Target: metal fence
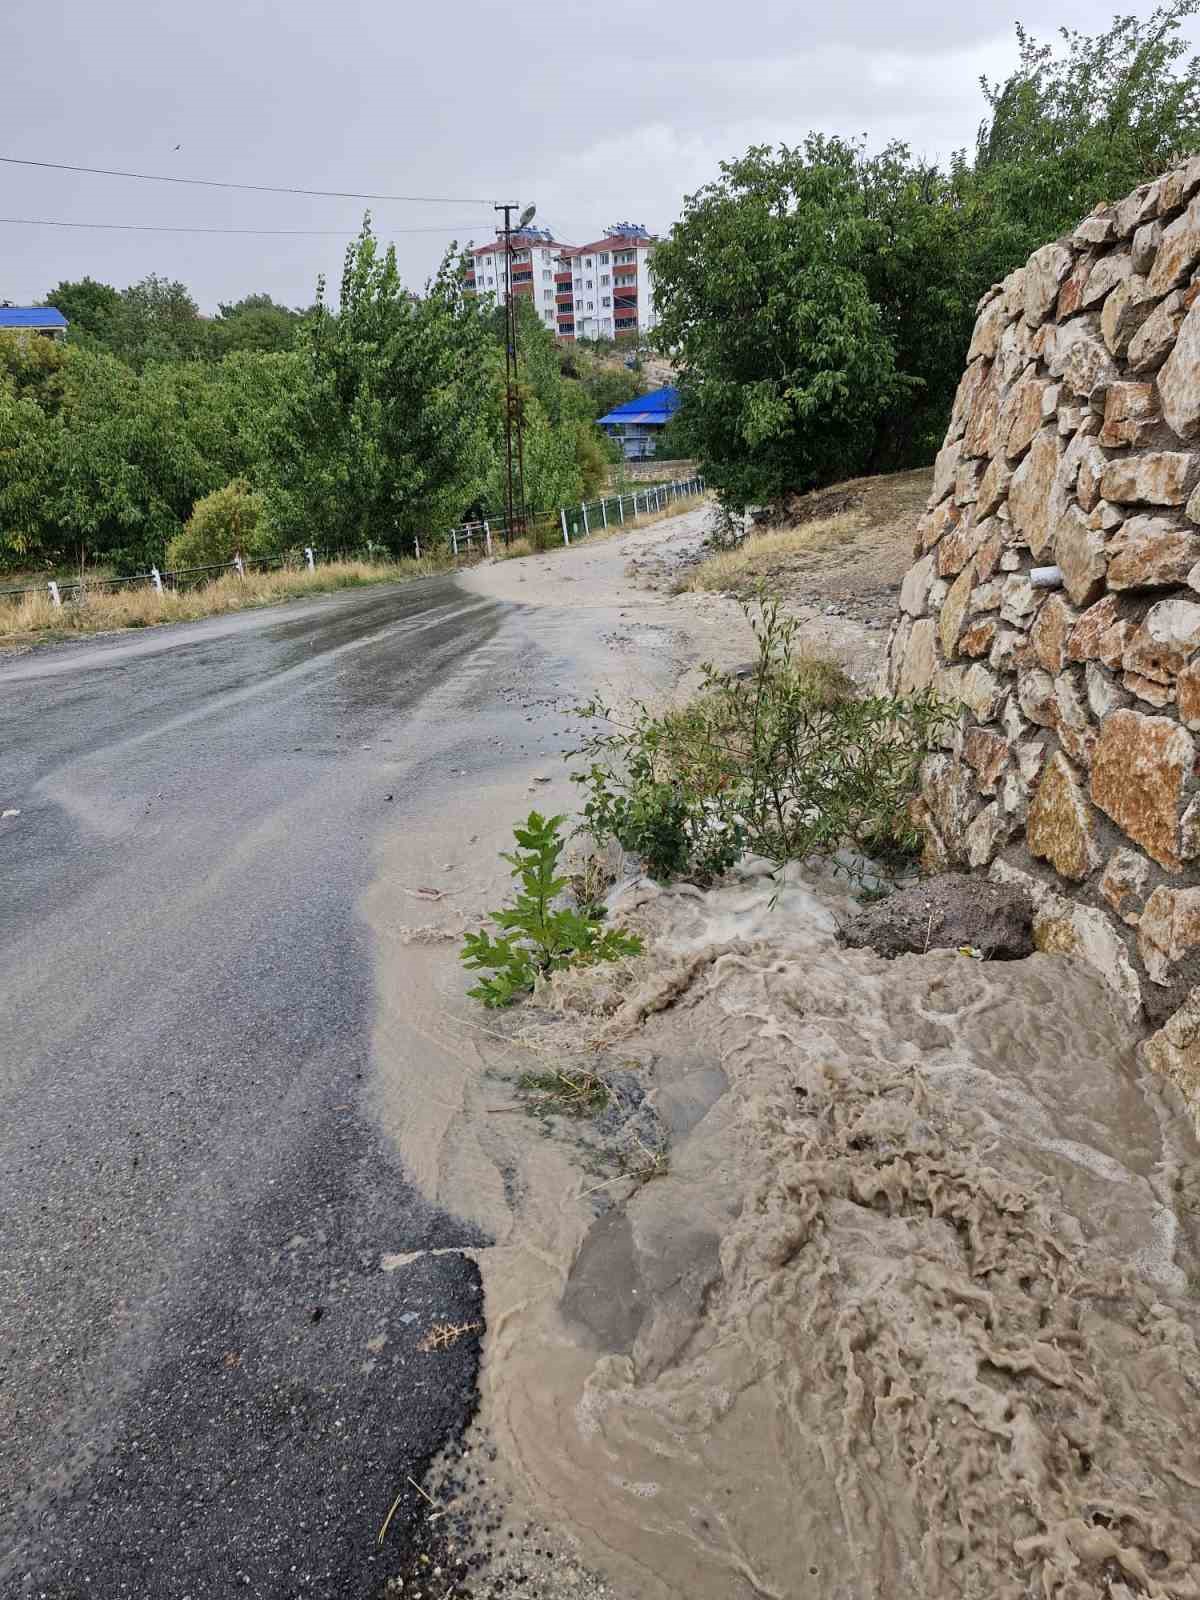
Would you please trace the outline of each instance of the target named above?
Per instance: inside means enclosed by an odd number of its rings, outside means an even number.
[[[161,593],[201,586],[216,575],[287,568],[314,570],[318,562],[345,559],[388,560],[387,547],[370,542],[354,549],[305,547],[264,557],[235,557],[233,562],[163,571],[154,566],[147,572],[119,578],[81,578],[16,589],[0,589],[0,600],[17,600],[27,595],[49,595],[54,606],[85,602],[88,591],[107,591],[148,584]],[[704,493],[704,479],[700,475],[529,516],[520,535],[541,549],[560,540],[565,546],[604,529],[636,522],[638,518],[663,513],[679,502]],[[508,544],[506,522],[485,520],[463,524],[422,543],[419,536],[414,540],[416,557],[435,556],[442,550],[455,562],[492,555],[494,543]]]

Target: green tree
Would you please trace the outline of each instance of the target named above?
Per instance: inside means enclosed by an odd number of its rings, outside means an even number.
[[[482,494],[493,464],[493,395],[498,352],[485,313],[462,289],[462,262],[449,252],[421,298],[403,290],[392,247],[381,252],[367,219],[346,255],[338,316],[318,313],[305,323],[301,336],[302,378],[275,414],[270,434],[267,494],[275,524],[284,538],[354,545],[370,540],[398,550],[410,548],[413,537],[449,526]]]
[[[812,135],[800,149],[755,147],[739,160],[721,164],[721,177],[686,200],[683,217],[656,252],[654,270],[663,342],[675,351],[681,368],[682,428],[727,502],[738,507],[850,473],[871,453],[881,420],[911,385],[899,373],[880,309],[871,299],[860,264],[867,229],[855,147]]]
[[[222,353],[245,351],[263,354],[287,352],[293,348],[305,313],[275,303],[269,295],[260,293],[247,296],[235,303],[222,303],[212,328],[214,348]]]
[[[70,338],[77,339],[81,334],[102,341],[107,340],[111,335],[114,320],[119,310],[121,297],[115,287],[86,276],[78,281],[62,281],[45,296],[45,303],[61,312],[70,325]]]

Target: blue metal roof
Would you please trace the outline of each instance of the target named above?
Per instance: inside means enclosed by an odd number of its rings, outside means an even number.
[[[675,387],[666,387],[638,397],[618,407],[599,419],[601,425],[613,423],[635,423],[664,425],[679,408],[681,402],[679,389]]]
[[[0,328],[66,329],[68,325],[67,319],[57,309],[50,307],[0,307]]]

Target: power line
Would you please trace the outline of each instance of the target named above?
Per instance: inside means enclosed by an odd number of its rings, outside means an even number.
[[[46,227],[201,234],[291,236],[352,237],[359,231],[355,228],[332,230],[228,228],[157,225],[140,225],[6,217],[0,217],[0,224],[22,225]],[[386,229],[388,234],[440,234],[465,233],[482,225],[477,223],[392,229]]]
[[[330,198],[350,198],[399,203],[464,204],[488,205],[492,202],[476,197],[441,197],[406,195],[392,195],[347,191],[330,191],[288,186],[277,186],[139,173],[115,169],[98,169],[85,166],[0,156],[0,163],[92,175],[110,176],[131,179],[261,193],[272,193]]]

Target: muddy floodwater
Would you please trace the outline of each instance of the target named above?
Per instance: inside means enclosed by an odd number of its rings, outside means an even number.
[[[454,940],[503,887],[503,868],[451,860],[467,829],[488,848],[529,800],[527,784],[507,777],[452,818],[421,818],[427,861],[471,876],[460,898],[417,905],[397,846],[364,907],[379,949],[374,1106],[427,1198],[478,1224],[494,1242],[479,1251],[487,1318],[478,1437],[490,1445],[492,1482],[626,1600],[893,1600],[898,1596],[1200,1598],[1200,1152],[1173,1089],[1137,1069],[1133,1036],[1090,969],[1059,955],[993,964],[942,951],[890,961],[839,945],[836,928],[853,907],[846,880],[814,867],[773,876],[752,861],[715,890],[627,883],[610,912],[646,934],[649,953],[627,969],[555,986],[532,1005],[498,1019],[463,1000]],[[615,1166],[588,1131],[522,1111],[517,1074],[583,1065],[625,1086],[607,1115]]]

